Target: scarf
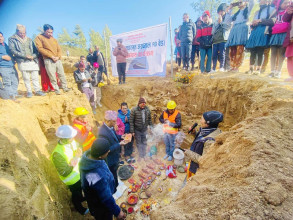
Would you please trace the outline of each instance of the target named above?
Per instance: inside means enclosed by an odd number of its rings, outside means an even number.
[[[201,139],[207,136],[211,133],[215,131],[217,128],[200,128],[200,130],[199,130],[197,139]]]
[[[28,39],[26,35],[25,38],[22,38],[17,35],[16,33],[15,35],[14,35],[17,40],[19,40],[23,45]]]

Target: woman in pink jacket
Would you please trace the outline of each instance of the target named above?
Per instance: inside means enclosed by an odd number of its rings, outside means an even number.
[[[290,27],[288,31],[287,32],[286,38],[285,38],[283,46],[286,48],[286,52],[285,54],[287,58],[287,67],[289,74],[289,78],[285,79],[285,81],[293,81],[293,4],[290,4],[287,9],[286,12],[283,17],[283,20],[290,23]]]
[[[119,84],[125,84],[126,64],[126,59],[128,55],[128,52],[125,46],[123,45],[122,44],[122,39],[117,39],[117,45],[113,52],[113,55],[116,56],[117,68],[117,70],[119,78]]]

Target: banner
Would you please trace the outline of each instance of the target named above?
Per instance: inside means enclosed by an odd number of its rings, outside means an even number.
[[[126,47],[128,54],[126,60],[126,77],[141,77],[162,76],[162,77],[166,75],[166,66],[167,44],[167,24],[162,24],[160,25],[154,26],[134,31],[112,36],[110,38],[111,57],[112,73],[113,76],[118,76],[116,58],[113,53],[114,50],[117,46],[117,39],[122,39],[122,44]]]

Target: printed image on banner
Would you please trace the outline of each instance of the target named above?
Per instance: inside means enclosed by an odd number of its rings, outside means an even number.
[[[166,76],[166,72],[167,36],[167,24],[162,24],[160,25],[154,26],[138,30],[111,36],[110,39],[111,56],[112,72],[113,76],[118,76],[116,56],[114,56],[113,52],[117,46],[117,39],[122,39],[122,44],[126,47],[128,54],[126,58],[126,77],[137,77]],[[118,62],[122,62],[119,59]]]

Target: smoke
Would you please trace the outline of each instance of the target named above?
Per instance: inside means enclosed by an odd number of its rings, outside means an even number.
[[[149,146],[153,146],[153,145],[157,146],[159,143],[163,141],[164,135],[163,128],[163,124],[156,124],[158,125],[154,125],[150,130],[147,136],[147,145]]]
[[[181,147],[182,144],[186,136],[184,132],[180,131],[179,131],[175,139],[175,148],[177,148]]]
[[[150,130],[147,136],[147,145],[149,146],[153,146],[153,145],[157,146],[160,143],[164,141],[164,135],[163,128],[163,124],[159,123],[161,124],[154,125]],[[183,131],[179,131],[176,137],[175,142],[175,147],[177,148],[181,146],[186,136],[184,132]],[[167,121],[166,123],[168,123]]]

